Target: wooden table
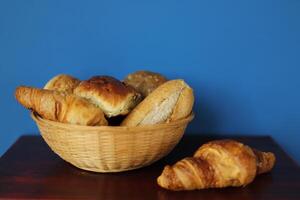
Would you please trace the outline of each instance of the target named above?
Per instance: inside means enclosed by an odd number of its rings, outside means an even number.
[[[173,192],[162,189],[156,183],[156,179],[160,174],[164,165],[172,163],[186,156],[192,155],[199,145],[217,137],[211,137],[191,135],[186,135],[176,148],[165,158],[147,167],[140,169],[126,172],[105,174],[88,172],[76,168],[61,159],[49,149],[40,136],[22,136],[0,159],[0,198],[7,199],[101,199],[158,199],[162,200],[169,199],[201,199],[210,200],[237,199],[241,200],[260,199],[300,199],[300,170],[298,165],[269,137],[228,137],[236,139],[259,149],[274,152],[277,157],[277,162],[275,167],[271,173],[265,174],[256,178],[254,182],[243,188],[210,189],[198,191]]]

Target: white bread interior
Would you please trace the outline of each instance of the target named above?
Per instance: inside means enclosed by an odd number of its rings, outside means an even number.
[[[174,80],[168,81],[161,85],[157,88],[151,93],[139,104],[137,105],[123,121],[120,126],[134,126],[155,124],[173,121],[187,117],[191,113],[194,101],[193,90],[181,79]]]

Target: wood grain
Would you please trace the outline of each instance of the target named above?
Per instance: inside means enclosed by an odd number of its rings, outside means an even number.
[[[241,200],[260,199],[300,199],[300,167],[269,137],[239,137],[229,136],[221,138],[233,138],[259,149],[274,152],[277,158],[277,162],[275,167],[271,173],[265,174],[256,178],[254,182],[243,188],[207,189],[209,190],[174,192],[165,190],[159,187],[156,183],[156,179],[160,174],[165,164],[171,164],[184,157],[191,155],[199,146],[205,142],[220,137],[213,137],[190,135],[186,135],[172,153],[163,159],[147,167],[140,169],[126,172],[105,174],[88,172],[76,168],[65,162],[52,152],[40,136],[22,136],[0,159],[0,198],[3,199],[106,199],[157,199],[161,200],[170,199],[207,199],[211,200],[218,199],[237,199]]]

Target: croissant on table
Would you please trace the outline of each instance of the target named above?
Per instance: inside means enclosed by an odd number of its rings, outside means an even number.
[[[158,184],[162,187],[171,190],[189,190],[211,188],[220,188],[232,186],[236,187],[240,186],[244,186],[252,182],[256,176],[256,175],[270,171],[273,167],[275,163],[275,155],[270,152],[261,152],[239,142],[232,140],[216,140],[202,145],[195,153],[193,157],[187,157],[171,166],[166,166],[157,180]]]

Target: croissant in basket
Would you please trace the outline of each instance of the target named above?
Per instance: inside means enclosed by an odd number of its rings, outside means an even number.
[[[21,86],[16,89],[15,94],[16,98],[23,106],[27,108],[35,111],[41,116],[46,119],[67,123],[73,124],[94,126],[97,125],[106,125],[108,124],[101,109],[100,109],[85,99],[79,97],[72,94],[49,90],[33,88],[31,87]]]

